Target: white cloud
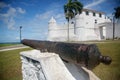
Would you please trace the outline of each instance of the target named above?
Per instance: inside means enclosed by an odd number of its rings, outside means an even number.
[[[85,6],[84,8],[90,8],[102,3],[103,2],[106,0],[94,0],[93,2]]]
[[[43,19],[47,19],[51,17],[54,13],[54,11],[50,10],[51,11],[47,11],[41,14],[36,14],[35,18],[45,20]]]
[[[41,14],[41,13],[36,14],[35,18],[37,19],[44,20],[48,20],[52,17],[53,17],[58,20],[60,20],[64,18],[64,12],[63,8],[60,4],[56,3],[53,2],[50,6],[49,5],[45,12]]]
[[[59,24],[59,22],[62,23],[63,22],[64,24],[65,20],[64,16],[65,18],[64,13],[60,13],[58,10],[52,9],[54,10],[49,10],[41,14],[36,14],[34,21],[35,19],[35,21],[46,20],[48,21],[52,18],[50,17],[54,17],[57,21]]]
[[[60,13],[56,15],[55,18],[59,19],[65,16],[64,15],[64,14],[61,13],[60,15]]]
[[[16,29],[14,28],[15,22],[15,20],[11,17],[8,22],[8,28],[11,29]]]
[[[0,6],[2,10],[5,6],[6,7],[9,9],[5,12],[7,13],[0,13],[0,20],[4,22],[7,26],[9,29],[16,29],[14,28],[15,24],[15,18],[16,18],[18,14],[24,14],[25,12],[25,10],[19,7],[17,8],[12,7],[9,5],[10,6],[6,6],[8,5],[3,2],[0,2],[0,4],[3,6]]]
[[[13,18],[16,14],[16,9],[12,7],[10,7],[7,13],[8,16],[13,16]]]
[[[19,13],[24,14],[26,11],[23,9],[19,7],[17,9]]]
[[[0,14],[0,16],[1,20],[7,25],[9,29],[14,29],[15,22],[14,18],[16,15],[16,9],[12,7],[10,7],[7,12],[8,13]]]

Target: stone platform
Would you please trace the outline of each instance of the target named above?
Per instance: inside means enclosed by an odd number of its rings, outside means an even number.
[[[20,53],[21,57],[22,66],[22,70],[23,80],[100,80],[93,72],[89,70],[84,67],[80,67],[79,65],[79,67],[74,64],[69,62],[70,63],[63,62],[59,56],[60,55],[58,55],[54,53],[42,53],[38,50],[33,50],[29,51],[25,51]]]

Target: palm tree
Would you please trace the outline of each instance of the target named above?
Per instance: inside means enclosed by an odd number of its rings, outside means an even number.
[[[114,15],[116,19],[119,19],[120,17],[120,7],[119,5],[116,9],[115,7],[115,11]]]
[[[69,23],[70,19],[74,18],[76,16],[74,15],[81,14],[83,6],[78,0],[68,0],[68,3],[64,5],[64,10],[65,16],[68,22],[68,42],[69,40]]]
[[[114,14],[113,19],[113,39],[114,41],[115,33],[115,19],[120,19],[120,7],[119,5],[116,9],[115,7],[115,12],[112,14]]]

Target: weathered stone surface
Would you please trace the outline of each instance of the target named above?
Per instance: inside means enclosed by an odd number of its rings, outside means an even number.
[[[22,68],[23,80],[100,80],[96,75],[89,70],[83,67],[77,66],[75,64],[71,63],[66,63],[62,61],[60,57],[56,54],[52,53],[42,53],[38,50],[32,50],[30,51],[25,51],[20,53],[21,57],[22,64]]]

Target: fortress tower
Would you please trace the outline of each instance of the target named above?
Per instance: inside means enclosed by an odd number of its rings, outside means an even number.
[[[56,20],[52,17],[49,22],[48,25],[48,39],[51,40],[53,39],[51,38],[57,37],[56,33],[57,34],[56,28],[57,30],[57,27]]]

